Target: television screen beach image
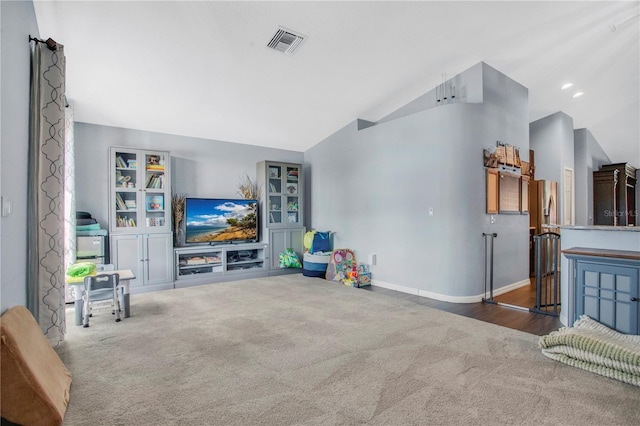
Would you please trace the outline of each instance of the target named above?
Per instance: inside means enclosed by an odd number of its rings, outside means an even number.
[[[186,198],[185,203],[186,243],[244,242],[251,241],[257,241],[257,200],[228,199]]]

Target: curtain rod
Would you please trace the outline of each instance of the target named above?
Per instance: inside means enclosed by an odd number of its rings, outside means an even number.
[[[29,42],[33,41],[46,44],[47,46],[50,50],[55,51],[58,49],[58,45],[56,41],[49,37],[46,41],[29,35]]]

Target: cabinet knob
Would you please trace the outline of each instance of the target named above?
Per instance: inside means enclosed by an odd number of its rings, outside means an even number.
[[[638,298],[634,297],[630,297],[632,298],[630,299],[633,303],[634,302],[638,301]]]

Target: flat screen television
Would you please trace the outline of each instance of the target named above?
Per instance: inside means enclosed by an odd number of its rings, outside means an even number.
[[[258,205],[257,200],[213,198],[185,198],[185,243],[190,244],[208,244],[231,243],[254,242],[258,241]]]

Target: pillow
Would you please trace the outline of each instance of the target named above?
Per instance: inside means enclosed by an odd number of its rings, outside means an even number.
[[[287,248],[283,254],[282,252],[279,256],[280,264],[280,268],[302,268],[300,261],[296,254],[291,248]]]
[[[69,401],[71,380],[71,375],[45,336],[29,310],[23,306],[16,306],[6,311],[0,318],[1,350],[0,354],[1,370],[1,400],[0,404],[2,417],[13,423],[27,425],[61,425]]]
[[[67,270],[66,275],[70,277],[82,277],[87,276],[93,274],[96,270],[96,265],[91,262],[79,262],[69,266]]]

